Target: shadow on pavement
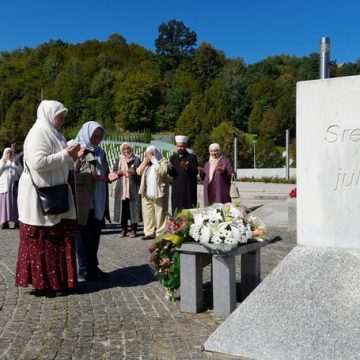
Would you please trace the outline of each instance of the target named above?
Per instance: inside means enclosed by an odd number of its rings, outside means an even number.
[[[74,292],[76,294],[84,294],[94,292],[96,292],[100,290],[118,287],[131,287],[145,285],[155,281],[157,281],[149,265],[143,264],[144,265],[132,266],[118,269],[114,271],[110,272],[110,278],[98,281],[87,281],[79,282]]]

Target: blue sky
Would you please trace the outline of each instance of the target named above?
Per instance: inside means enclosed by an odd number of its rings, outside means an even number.
[[[154,51],[154,42],[158,34],[158,25],[172,19],[180,20],[197,33],[199,43],[206,40],[216,48],[224,51],[228,58],[242,57],[248,65],[261,60],[268,56],[285,54],[299,56],[306,56],[313,52],[319,52],[319,41],[323,35],[331,38],[331,60],[335,60],[339,63],[346,62],[354,62],[360,58],[359,38],[360,32],[360,1],[290,0],[180,0],[134,0],[130,1],[116,0],[46,0],[0,0],[0,51],[10,51],[27,46],[34,47],[47,41],[60,39],[70,43],[79,43],[93,38],[104,42],[111,33],[118,33],[124,36],[128,43],[135,43]]]

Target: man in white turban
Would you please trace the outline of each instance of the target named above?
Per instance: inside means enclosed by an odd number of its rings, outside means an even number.
[[[197,183],[198,163],[196,155],[190,154],[187,150],[187,137],[183,135],[176,135],[175,139],[177,150],[177,154],[171,156],[169,160],[168,169],[168,174],[173,178],[171,199],[172,205],[172,213],[174,214],[175,210],[189,209],[190,208],[196,207],[197,201]]]

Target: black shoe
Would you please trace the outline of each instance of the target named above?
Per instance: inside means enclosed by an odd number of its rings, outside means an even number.
[[[88,281],[97,281],[105,279],[108,279],[110,276],[110,274],[102,271],[103,270],[98,269],[97,270],[88,272],[87,273],[85,277],[85,280]]]
[[[141,238],[143,240],[150,240],[156,238],[152,235],[146,235]]]
[[[59,290],[54,292],[54,296],[52,297],[62,297],[67,296],[71,294],[71,289],[67,289],[65,290]]]
[[[97,272],[93,272],[94,271],[90,272],[86,272],[86,275],[83,277],[85,277],[85,281],[98,281],[99,279]]]
[[[1,229],[9,229],[9,224],[7,223],[3,223],[1,227]]]
[[[31,291],[31,294],[37,297],[42,297],[53,298],[57,297],[66,296],[69,294],[69,290],[46,290],[34,289],[35,290]]]
[[[110,276],[110,274],[99,269],[98,270],[97,274],[99,279],[101,280],[102,279],[108,279]]]

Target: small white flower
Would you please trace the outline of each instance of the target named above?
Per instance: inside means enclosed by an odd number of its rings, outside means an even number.
[[[241,232],[239,228],[239,227],[233,225],[232,227],[231,225],[231,229],[232,237],[234,240],[235,241],[240,241],[241,237]]]
[[[198,242],[200,239],[201,225],[193,224],[191,224],[189,232],[190,236],[196,241]]]
[[[220,244],[222,243],[222,239],[217,235],[213,235],[212,240],[213,243],[216,244]]]
[[[230,210],[229,214],[235,219],[239,219],[243,216],[240,215],[242,215],[240,210],[239,209],[235,207],[231,207]]]
[[[211,231],[209,227],[208,226],[204,226],[201,228],[200,243],[209,243],[210,241],[211,235]]]
[[[209,221],[213,223],[218,223],[223,221],[224,220],[222,214],[220,210],[216,209],[212,209],[209,214]]]
[[[236,242],[234,238],[229,236],[230,237],[226,237],[224,241],[225,244],[235,244],[237,241]]]

